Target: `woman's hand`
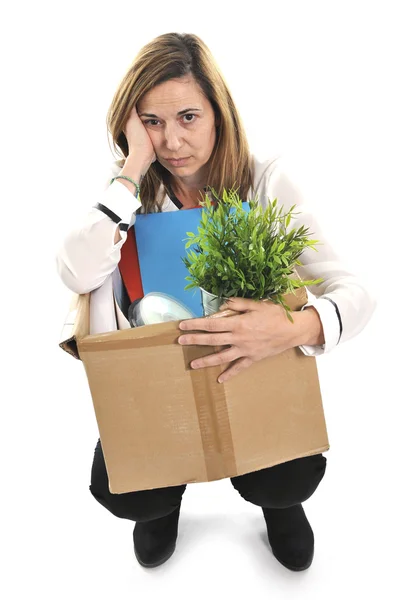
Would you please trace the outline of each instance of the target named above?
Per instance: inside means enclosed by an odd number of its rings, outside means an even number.
[[[157,159],[152,142],[145,127],[139,117],[137,111],[136,106],[134,106],[130,114],[123,131],[127,139],[129,150],[129,156],[140,162],[144,168],[144,173],[142,172],[143,176],[152,163]]]
[[[239,298],[232,298],[229,302],[223,305],[219,310],[230,309],[243,312],[239,315],[226,317],[189,319],[180,323],[180,329],[191,331],[195,330],[206,331],[207,333],[191,333],[178,337],[179,344],[195,345],[228,346],[228,348],[192,362],[191,368],[201,368],[236,361],[233,365],[223,372],[218,379],[219,384],[226,381],[256,361],[278,354],[290,348],[301,344],[303,339],[303,331],[301,317],[303,312],[292,313],[294,324],[287,317],[284,308],[269,301],[257,301]]]

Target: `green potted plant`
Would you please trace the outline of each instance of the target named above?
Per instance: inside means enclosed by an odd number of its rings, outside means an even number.
[[[249,200],[246,211],[236,189],[224,190],[221,200],[217,195],[213,188],[212,193],[216,200],[214,205],[207,196],[201,203],[203,210],[197,233],[187,232],[186,254],[182,259],[190,274],[185,278],[190,282],[184,289],[200,288],[205,315],[213,314],[226,299],[235,296],[257,300],[269,299],[285,308],[288,319],[292,322],[291,310],[284,300],[284,294],[295,293],[296,288],[319,283],[324,279],[304,281],[292,278],[296,265],[302,265],[299,258],[306,246],[316,250],[315,245],[319,240],[308,239],[308,228],[302,226],[287,233],[287,229],[294,214],[295,203],[286,214],[282,214],[283,207],[277,207],[277,198],[269,202],[265,210],[257,201],[257,198]],[[194,249],[187,250],[194,245]]]

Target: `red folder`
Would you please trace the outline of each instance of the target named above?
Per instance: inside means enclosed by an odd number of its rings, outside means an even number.
[[[127,230],[127,238],[121,249],[121,258],[119,264],[119,270],[124,284],[131,303],[132,302],[144,296],[137,247],[134,225]]]

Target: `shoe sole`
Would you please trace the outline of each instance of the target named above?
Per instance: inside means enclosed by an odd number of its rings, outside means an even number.
[[[287,563],[282,560],[273,552],[273,554],[277,560],[281,564],[288,569],[294,571],[298,572],[301,571],[308,569],[311,565],[313,561],[314,555],[314,550],[309,560],[305,565],[301,566],[297,566],[291,565]]]
[[[136,552],[136,548],[134,548],[134,553],[136,557],[136,558],[140,565],[146,568],[153,568],[161,565],[167,561],[173,554],[176,548],[176,544],[175,544],[169,553],[164,556],[156,562],[154,563],[147,563],[143,562]]]

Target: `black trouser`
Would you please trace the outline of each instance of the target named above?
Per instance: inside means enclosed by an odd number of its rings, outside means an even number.
[[[230,479],[234,487],[244,499],[258,506],[268,508],[286,508],[304,502],[314,493],[324,475],[326,467],[326,458],[321,454],[297,459],[264,469],[239,476]],[[165,516],[176,510],[181,500],[187,484],[118,494],[112,494],[109,490],[109,483],[100,438],[95,449],[92,469],[90,491],[95,498],[115,516],[135,521],[147,521]]]

